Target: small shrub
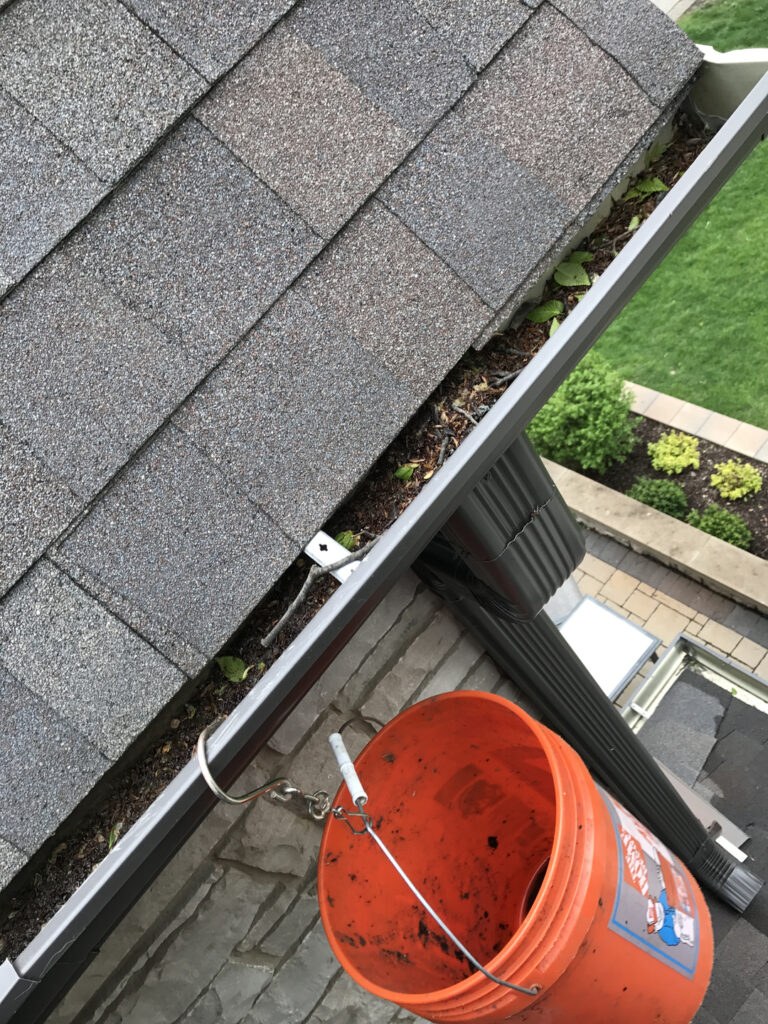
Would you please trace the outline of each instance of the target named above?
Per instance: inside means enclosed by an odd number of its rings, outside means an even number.
[[[699,447],[699,439],[677,431],[672,430],[661,435],[657,442],[650,442],[647,447],[648,454],[651,458],[652,467],[668,475],[679,474],[685,469],[691,467],[698,470],[700,464]]]
[[[590,351],[528,426],[528,435],[540,454],[564,464],[604,473],[611,464],[624,461],[635,443],[634,424],[629,417],[632,398],[621,377],[604,358]]]
[[[686,518],[686,522],[714,536],[745,550],[749,549],[752,539],[752,534],[742,517],[725,509],[713,503],[708,506],[702,514],[693,509]]]
[[[713,474],[710,481],[712,487],[716,489],[721,497],[728,500],[745,499],[751,494],[759,492],[762,486],[762,477],[757,468],[750,464],[737,459],[731,459],[726,462],[715,464]]]
[[[688,503],[683,489],[677,484],[670,480],[658,480],[640,476],[627,492],[628,496],[677,519],[683,519],[688,509]]]

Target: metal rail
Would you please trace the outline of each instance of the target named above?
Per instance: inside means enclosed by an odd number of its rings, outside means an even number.
[[[762,79],[559,329],[448,461],[380,540],[349,580],[331,598],[208,742],[209,762],[222,786],[230,786],[316,679],[377,602],[447,521],[468,493],[492,467],[710,201],[768,129],[768,75]],[[195,762],[189,763],[17,959],[0,964],[0,1024],[35,1024],[45,1017],[89,963],[103,941],[211,809],[217,798],[208,788]]]

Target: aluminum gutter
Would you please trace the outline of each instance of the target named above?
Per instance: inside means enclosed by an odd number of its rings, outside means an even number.
[[[543,405],[768,130],[768,74],[757,85],[558,330],[439,472],[421,491],[342,588],[335,593],[209,741],[210,764],[216,776],[225,786],[232,783],[378,600],[412,562]],[[188,764],[15,961],[0,965],[0,1024],[33,1024],[42,1021],[88,964],[102,942],[210,810],[215,800],[193,763]]]

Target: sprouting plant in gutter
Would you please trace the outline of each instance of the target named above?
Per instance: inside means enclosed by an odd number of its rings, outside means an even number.
[[[656,140],[649,149],[646,156],[646,166],[649,167],[658,161],[664,154],[669,147],[669,143],[664,143],[658,140]]]
[[[222,656],[215,659],[216,663],[219,667],[222,673],[229,682],[236,683],[244,681],[250,672],[255,666],[246,664],[241,658],[233,656]]]
[[[627,227],[627,231],[632,233],[638,229],[641,223],[641,219],[639,215],[634,215],[631,219]]]
[[[561,315],[564,310],[564,304],[559,300],[550,300],[532,309],[525,318],[532,323],[541,324]]]
[[[111,850],[117,841],[121,833],[124,826],[124,822],[119,820],[110,830],[108,840],[108,850]]]
[[[413,477],[414,472],[417,467],[415,463],[407,463],[398,467],[394,472],[394,477],[406,483]]]
[[[627,200],[637,199],[642,200],[655,193],[664,192],[669,190],[667,185],[657,177],[652,177],[638,180],[624,195],[622,199]]]
[[[583,251],[575,251],[570,254],[567,259],[560,263],[555,270],[554,279],[561,286],[570,288],[575,287],[589,287],[591,283],[590,277],[583,264],[590,261],[594,258],[593,254]]]
[[[345,530],[336,535],[335,540],[338,543],[347,550],[352,550],[355,543],[355,534],[350,530]]]

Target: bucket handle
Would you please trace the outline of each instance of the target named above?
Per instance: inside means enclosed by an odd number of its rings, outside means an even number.
[[[335,733],[328,738],[343,778],[354,804],[358,809],[356,816],[361,818],[365,826],[363,830],[357,830],[347,821],[354,834],[361,835],[367,832],[379,847],[387,859],[412,893],[427,912],[472,965],[490,980],[499,985],[530,996],[538,995],[540,990],[538,986],[526,987],[517,985],[497,977],[485,968],[469,951],[433,908],[411,880],[374,828],[371,817],[363,809],[368,798],[346,749],[340,733]],[[332,812],[335,817],[347,819],[349,812],[340,807],[333,807]]]

